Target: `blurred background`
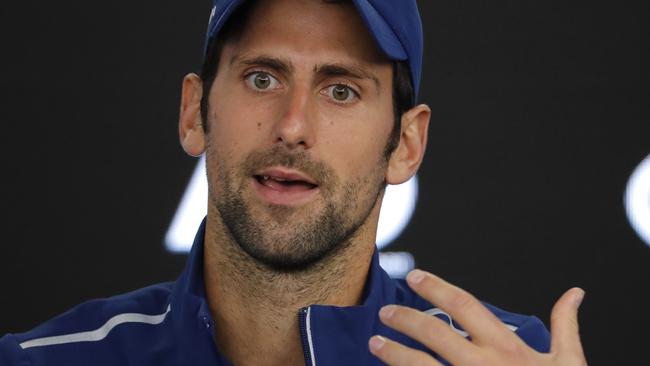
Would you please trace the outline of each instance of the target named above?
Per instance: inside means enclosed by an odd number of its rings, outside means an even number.
[[[650,153],[650,29],[647,2],[484,1],[420,1],[426,44],[421,100],[433,108],[428,154],[419,174],[419,193],[413,216],[404,231],[383,250],[412,253],[417,266],[431,271],[472,292],[481,299],[511,311],[536,315],[547,323],[553,302],[568,288],[581,285],[587,293],[581,312],[582,337],[590,365],[648,362],[646,329],[650,327],[650,247],[633,228],[625,211],[624,194],[633,172]],[[115,295],[157,282],[175,280],[187,257],[167,251],[164,239],[198,161],[183,153],[178,142],[177,121],[182,76],[199,68],[210,1],[127,1],[93,2],[72,0],[64,2],[10,2],[0,12],[3,51],[0,71],[2,114],[2,185],[0,267],[0,334],[24,331],[88,299]],[[650,183],[644,183],[636,197],[637,207],[650,212]],[[641,212],[638,225],[650,227]]]

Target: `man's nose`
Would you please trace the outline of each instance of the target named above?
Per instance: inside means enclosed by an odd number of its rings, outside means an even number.
[[[275,125],[274,132],[275,143],[285,144],[289,148],[294,148],[301,147],[305,149],[310,148],[315,143],[314,125],[311,117],[312,113],[311,109],[310,91],[308,87],[300,86],[293,86],[287,94],[280,118]]]

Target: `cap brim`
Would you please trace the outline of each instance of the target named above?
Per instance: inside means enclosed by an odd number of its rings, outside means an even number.
[[[389,58],[393,60],[405,60],[409,58],[401,42],[394,31],[381,15],[368,0],[353,0],[354,3],[361,17],[369,29],[372,35],[380,47]]]
[[[231,0],[229,1],[216,2],[219,3],[213,6],[212,12],[210,16],[205,48],[207,49],[208,44],[210,40],[214,38],[219,32],[232,13],[235,11],[238,6],[242,4],[246,0]],[[216,15],[219,18],[213,19]]]
[[[384,19],[381,15],[368,0],[353,0],[358,12],[382,51],[392,60],[406,60],[408,56],[402,44],[393,30]],[[212,10],[212,13],[209,21],[208,40],[213,38],[221,29],[224,24],[237,7],[242,4],[245,0],[231,0],[219,2]],[[219,18],[213,19],[215,15]]]

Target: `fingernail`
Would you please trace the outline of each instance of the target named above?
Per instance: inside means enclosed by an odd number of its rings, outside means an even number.
[[[378,351],[383,347],[386,342],[385,338],[377,335],[370,338],[369,342],[369,346],[370,350],[374,352]]]
[[[380,309],[379,314],[380,318],[385,319],[390,319],[393,315],[395,311],[395,306],[391,305],[386,305]]]
[[[419,269],[415,269],[409,273],[407,280],[412,283],[416,284],[421,282],[423,279],[425,275],[425,273]]]
[[[576,308],[579,308],[583,300],[585,295],[585,291],[583,289],[579,289],[578,293],[575,295],[574,296],[574,301],[576,305]]]

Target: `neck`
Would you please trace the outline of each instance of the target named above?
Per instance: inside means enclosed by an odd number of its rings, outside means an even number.
[[[207,298],[215,323],[215,337],[219,348],[234,365],[304,365],[304,359],[298,324],[298,313],[301,308],[314,304],[349,306],[360,303],[374,247],[374,240],[361,240],[369,237],[374,239],[376,226],[364,224],[349,242],[333,255],[327,256],[307,269],[289,272],[279,272],[260,263],[241,250],[228,234],[219,218],[209,213],[206,225],[204,263],[204,275]],[[368,222],[377,222],[370,218]]]

